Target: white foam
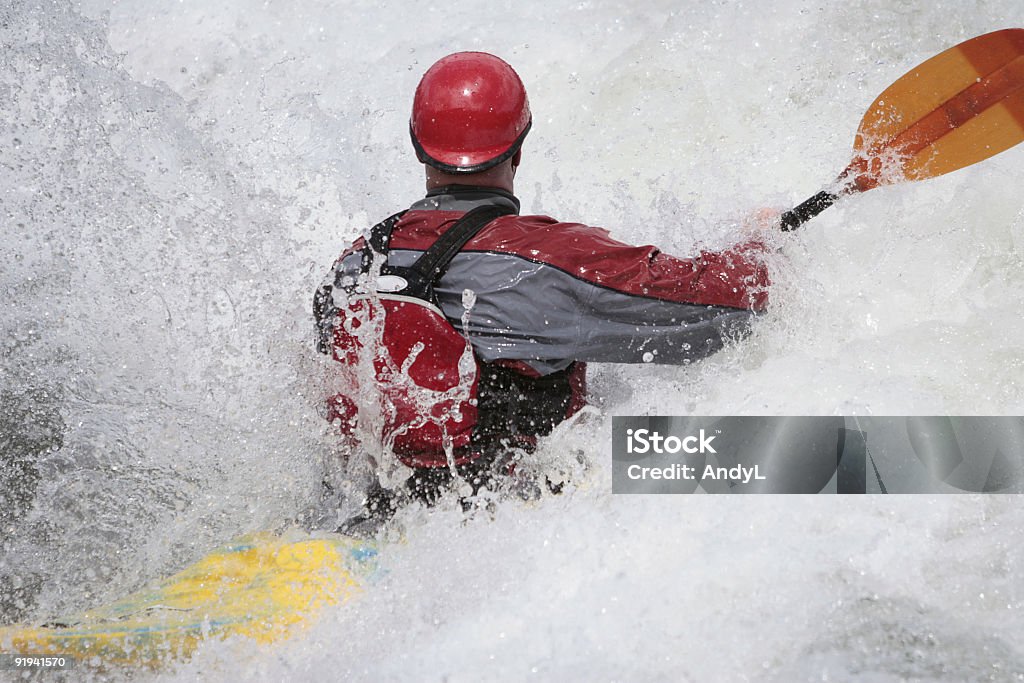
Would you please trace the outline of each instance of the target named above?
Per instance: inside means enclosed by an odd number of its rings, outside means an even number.
[[[529,86],[535,121],[517,182],[525,209],[606,226],[621,240],[656,243],[682,254],[736,240],[741,217],[761,205],[787,208],[817,191],[846,165],[860,114],[887,84],[925,58],[963,39],[1024,21],[1018,0],[901,6],[889,2],[728,4],[546,2],[422,4],[387,2],[77,2],[74,8],[5,8],[0,107],[18,126],[0,134],[11,154],[0,171],[5,215],[2,280],[10,300],[5,380],[12,391],[39,384],[52,390],[66,428],[64,447],[46,456],[40,494],[5,546],[0,569],[45,577],[39,612],[86,606],[194,558],[233,534],[287,523],[317,504],[321,462],[332,450],[315,410],[329,365],[311,357],[310,294],[343,245],[363,228],[418,198],[423,182],[406,138],[407,103],[424,68],[456,49],[489,49],[513,63]],[[1020,642],[1022,513],[1013,497],[613,497],[610,493],[610,416],[633,414],[1021,414],[1024,215],[1018,191],[1024,152],[1015,149],[970,169],[930,182],[882,189],[840,203],[784,242],[773,264],[773,304],[750,339],[691,367],[596,367],[590,384],[600,414],[551,438],[540,453],[551,465],[573,470],[571,450],[581,450],[590,468],[564,496],[498,506],[495,520],[463,520],[453,509],[407,514],[408,540],[385,551],[386,576],[362,600],[334,611],[309,633],[272,652],[214,642],[169,679],[554,680],[1010,680],[1024,671]]]

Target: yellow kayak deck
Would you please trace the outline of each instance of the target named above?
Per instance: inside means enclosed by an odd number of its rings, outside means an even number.
[[[342,603],[361,591],[363,583],[376,567],[377,550],[374,543],[336,535],[288,540],[272,534],[257,534],[239,539],[153,586],[110,604],[67,619],[53,620],[42,626],[20,625],[0,628],[0,652],[13,654],[64,655],[103,667],[110,665],[153,666],[189,656],[204,639],[240,635],[262,642],[280,641],[312,622],[325,606]]]

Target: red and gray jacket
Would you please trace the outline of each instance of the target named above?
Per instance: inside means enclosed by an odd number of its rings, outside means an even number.
[[[563,223],[544,216],[518,216],[519,201],[509,193],[489,188],[450,186],[430,191],[424,199],[374,229],[387,228],[385,246],[360,237],[339,259],[314,300],[321,351],[332,354],[347,369],[349,391],[333,398],[331,417],[350,427],[367,401],[366,383],[389,384],[392,398],[369,411],[383,424],[385,441],[405,463],[414,466],[445,466],[448,461],[443,447],[449,444],[456,462],[467,462],[490,450],[529,446],[584,404],[585,361],[681,364],[706,357],[746,331],[752,314],[765,308],[769,281],[760,243],[754,242],[717,253],[703,252],[691,259],[674,258],[651,246],[632,246],[613,240],[605,230],[576,223]],[[428,314],[406,305],[412,298],[376,292],[390,266],[399,270],[412,266],[466,213],[487,205],[508,213],[489,222],[447,261],[426,295]],[[358,370],[357,350],[372,347],[372,369]],[[468,373],[460,344],[471,349],[475,372]],[[410,407],[410,392],[435,404]],[[431,356],[431,339],[447,350]]]

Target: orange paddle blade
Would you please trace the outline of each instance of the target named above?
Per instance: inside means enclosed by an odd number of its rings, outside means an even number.
[[[854,143],[855,158],[840,177],[850,193],[905,180],[917,180],[939,176],[981,161],[1024,141],[1024,29],[1003,29],[968,40],[926,61],[897,80],[876,99],[863,118]]]

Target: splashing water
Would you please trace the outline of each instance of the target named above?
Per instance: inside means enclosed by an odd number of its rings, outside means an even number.
[[[1017,0],[916,3],[641,3],[541,2],[406,6],[390,2],[162,3],[139,0],[32,3],[16,0],[0,7],[1,282],[5,296],[0,357],[0,615],[7,622],[87,607],[137,588],[242,532],[300,524],[317,512],[324,472],[336,467],[339,447],[317,411],[332,382],[330,363],[312,350],[311,293],[343,246],[374,222],[419,198],[423,180],[405,135],[408,104],[421,72],[447,51],[484,48],[510,60],[528,84],[535,120],[516,187],[526,210],[610,227],[615,237],[685,255],[737,241],[743,216],[763,205],[787,208],[818,190],[846,165],[860,114],[890,82],[924,59],[975,34],[1024,23]],[[544,440],[533,466],[574,474],[564,495],[498,505],[493,518],[465,518],[455,505],[402,511],[408,539],[385,553],[386,576],[358,601],[332,612],[309,632],[269,653],[248,644],[211,642],[166,679],[413,680],[429,679],[710,680],[1019,680],[1024,673],[1021,505],[1012,497],[613,497],[610,493],[610,417],[633,414],[1022,414],[1024,410],[1024,210],[1018,192],[1024,153],[1018,149],[934,181],[883,188],[841,203],[780,244],[773,261],[772,305],[749,338],[691,367],[595,366],[590,387],[594,407]]]

